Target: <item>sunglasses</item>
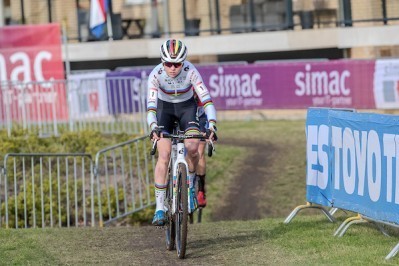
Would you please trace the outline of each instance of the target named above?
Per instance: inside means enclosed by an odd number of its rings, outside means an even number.
[[[173,65],[176,69],[177,68],[181,67],[183,63],[179,62],[181,63],[174,63],[168,62],[164,62],[164,66],[169,67],[167,68],[171,68]]]

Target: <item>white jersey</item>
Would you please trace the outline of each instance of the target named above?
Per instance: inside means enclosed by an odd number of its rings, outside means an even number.
[[[147,106],[147,122],[152,130],[157,124],[157,116],[156,118],[158,98],[159,99],[166,102],[174,103],[178,103],[186,101],[192,98],[194,94],[194,90],[197,95],[201,105],[203,105],[208,118],[209,123],[216,124],[216,111],[208,90],[205,85],[199,72],[189,61],[185,61],[181,71],[177,77],[173,78],[169,77],[166,72],[162,63],[156,66],[149,75],[148,85]]]

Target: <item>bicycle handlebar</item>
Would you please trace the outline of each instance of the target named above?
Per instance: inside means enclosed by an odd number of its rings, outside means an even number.
[[[206,136],[202,135],[195,135],[173,134],[163,133],[161,138],[178,139],[176,140],[193,139],[208,140],[208,138]],[[213,152],[214,151],[215,151],[214,143],[210,140],[209,139],[208,150],[208,156],[211,157]],[[152,146],[151,152],[150,153],[151,155],[155,155],[157,148],[157,140],[155,140]]]

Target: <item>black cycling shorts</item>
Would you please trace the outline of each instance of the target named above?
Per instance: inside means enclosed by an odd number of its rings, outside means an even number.
[[[179,123],[180,130],[186,133],[189,131],[194,134],[199,134],[199,124],[196,113],[197,111],[197,105],[193,97],[186,101],[179,103],[172,103],[163,101],[158,98],[157,113],[157,120],[158,126],[163,126],[163,131],[168,133],[172,133],[175,122]]]

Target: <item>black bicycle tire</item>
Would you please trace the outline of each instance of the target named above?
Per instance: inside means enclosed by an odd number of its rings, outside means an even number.
[[[167,222],[167,226],[165,231],[166,241],[166,246],[167,250],[172,251],[175,247],[175,225],[173,217],[172,213],[171,215],[172,210],[173,186],[173,172],[171,168],[169,166],[168,173],[168,182],[166,194],[166,198],[168,209],[166,215],[168,220]]]
[[[193,224],[194,222],[194,213],[190,213],[189,216],[189,224]]]
[[[187,241],[188,219],[189,218],[188,213],[188,194],[187,175],[186,168],[184,164],[179,164],[178,169],[178,193],[177,191],[178,210],[175,215],[176,236],[175,240],[176,242],[176,246],[177,254],[180,259],[184,259],[185,257]]]
[[[198,210],[197,223],[201,223],[202,219],[202,210],[203,212],[202,208],[199,208]]]

